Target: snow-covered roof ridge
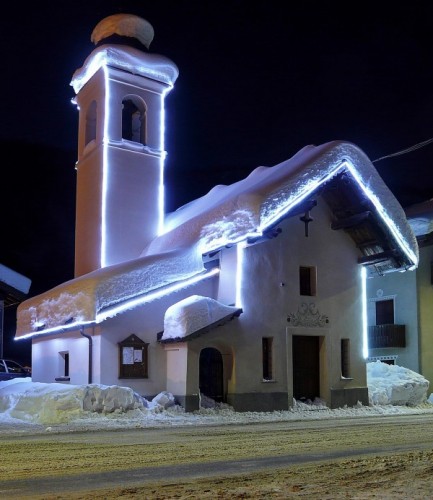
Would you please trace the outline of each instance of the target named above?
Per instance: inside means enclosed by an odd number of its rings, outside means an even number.
[[[233,244],[249,237],[258,235],[277,221],[329,179],[344,170],[348,172],[364,190],[366,194],[377,207],[390,220],[417,262],[418,258],[418,248],[416,239],[408,223],[403,209],[384,182],[371,162],[362,150],[352,143],[341,141],[332,141],[318,146],[308,145],[289,159],[274,166],[255,168],[247,178],[227,186],[218,186],[202,197],[191,202],[167,216],[165,224],[165,233],[152,241],[144,251],[143,255],[160,252],[177,244],[187,245],[199,241],[202,253],[210,252],[229,244]]]
[[[179,70],[176,64],[168,58],[162,55],[144,52],[138,49],[124,45],[115,45],[103,44],[93,50],[84,62],[83,66],[75,71],[70,84],[74,89],[75,93],[78,93],[91,77],[103,66],[108,66],[120,69],[135,74],[157,80],[172,87],[179,74]]]

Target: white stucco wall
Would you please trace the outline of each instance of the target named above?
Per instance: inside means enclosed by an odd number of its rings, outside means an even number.
[[[329,398],[329,388],[366,387],[365,361],[362,355],[362,303],[360,267],[357,263],[358,253],[352,241],[343,231],[331,231],[328,208],[320,201],[311,214],[314,220],[309,227],[309,236],[305,237],[303,224],[297,216],[281,224],[282,232],[277,238],[246,248],[243,255],[244,267],[242,286],[242,307],[244,311],[237,322],[231,323],[226,328],[236,329],[236,334],[231,334],[235,362],[230,390],[245,392],[273,392],[286,391],[291,393],[291,359],[285,358],[290,349],[286,346],[290,339],[290,333],[286,336],[288,326],[287,317],[290,313],[297,314],[303,303],[313,303],[319,313],[330,318],[326,328],[315,327],[316,336],[325,336],[326,353],[322,356],[321,379],[326,380],[327,389],[320,397]],[[299,291],[299,266],[317,266],[317,294],[313,297],[301,297]],[[274,380],[271,384],[262,380],[262,346],[261,339],[265,336],[273,336],[274,368]],[[342,337],[350,339],[351,351],[351,380],[342,380],[340,357]],[[307,329],[303,334],[311,334],[311,328]],[[303,327],[295,329],[301,333]]]
[[[69,383],[79,385],[88,383],[88,371],[89,361],[88,352],[89,341],[78,332],[61,334],[55,338],[51,336],[35,337],[32,342],[32,381],[37,382],[54,383],[56,378],[64,376],[64,359],[61,353],[69,352]]]
[[[137,258],[148,243],[157,236],[162,216],[163,205],[161,185],[165,154],[162,132],[164,111],[164,94],[168,88],[166,84],[112,68],[98,70],[77,95],[76,99],[80,109],[79,130],[79,150],[77,166],[77,199],[75,276],[80,276],[99,268]],[[145,144],[122,139],[122,100],[132,96],[142,103],[144,111]],[[96,138],[93,144],[85,145],[88,108],[96,101]],[[106,211],[102,211],[104,196]],[[101,238],[101,226],[104,232]]]

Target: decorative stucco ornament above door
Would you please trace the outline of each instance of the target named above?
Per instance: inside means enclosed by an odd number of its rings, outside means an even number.
[[[289,313],[287,317],[287,321],[291,326],[318,327],[324,327],[329,323],[329,319],[326,315],[320,314],[314,302],[308,304],[304,302],[299,307],[297,313]]]

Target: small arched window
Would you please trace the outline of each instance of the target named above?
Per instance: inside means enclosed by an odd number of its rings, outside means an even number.
[[[146,143],[146,120],[145,107],[140,99],[131,97],[127,97],[122,102],[122,138],[145,145]]]
[[[86,118],[85,139],[85,145],[89,144],[92,141],[96,139],[96,132],[97,110],[97,105],[96,101],[92,101],[90,105],[87,110]]]

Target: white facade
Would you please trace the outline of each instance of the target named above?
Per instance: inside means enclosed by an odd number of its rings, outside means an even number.
[[[89,340],[78,332],[35,338],[33,342],[34,380],[47,381],[62,380],[64,373],[64,353],[69,353],[68,383],[84,384],[90,381],[107,385],[128,385],[141,395],[151,397],[163,390],[171,391],[189,410],[196,407],[200,390],[200,352],[207,347],[215,349],[221,354],[222,364],[221,383],[223,387],[223,398],[239,410],[258,410],[285,409],[290,408],[294,395],[294,378],[304,375],[294,374],[292,358],[293,337],[317,337],[317,347],[305,355],[315,359],[318,391],[313,394],[333,406],[361,401],[368,405],[365,362],[363,355],[361,274],[357,259],[358,253],[347,234],[329,229],[330,215],[325,204],[320,199],[306,238],[304,225],[297,216],[281,223],[281,233],[278,237],[245,247],[241,258],[233,248],[223,250],[213,258],[215,264],[219,261],[221,271],[218,277],[211,278],[107,320],[97,327],[83,331],[91,337],[93,355],[91,376],[89,380]],[[163,330],[165,313],[169,306],[195,294],[220,300],[234,297],[238,275],[242,310],[240,316],[193,339],[163,343],[158,341],[158,334]],[[120,354],[119,343],[133,333],[148,345],[148,377],[139,379],[123,379],[119,376]],[[300,295],[299,269],[303,265],[317,270],[317,287],[313,296]],[[271,338],[270,379],[263,377],[263,338]],[[350,376],[342,377],[341,339],[349,340]],[[301,380],[295,380],[299,390],[308,389]],[[46,362],[42,364],[38,362],[42,354]],[[306,399],[312,395],[306,391]]]

